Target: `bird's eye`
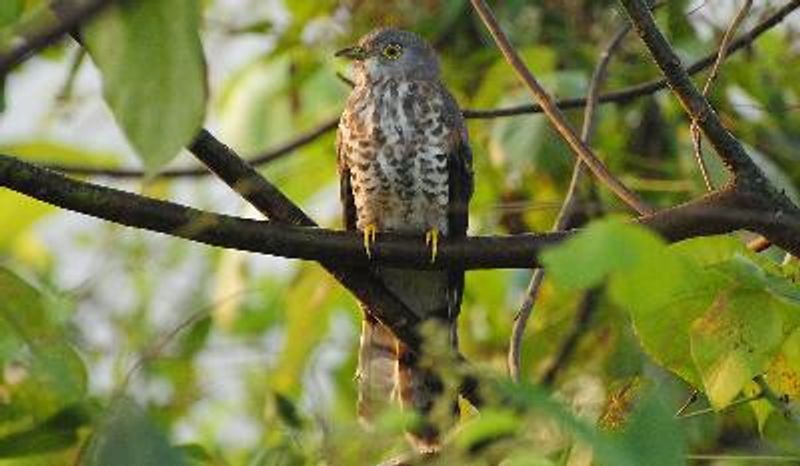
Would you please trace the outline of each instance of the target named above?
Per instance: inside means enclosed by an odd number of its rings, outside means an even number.
[[[397,44],[389,44],[383,49],[382,53],[384,57],[391,60],[395,60],[399,58],[402,54],[403,50],[401,45]]]

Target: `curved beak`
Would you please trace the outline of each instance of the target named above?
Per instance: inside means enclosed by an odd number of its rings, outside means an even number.
[[[334,56],[358,61],[359,60],[363,60],[368,57],[366,50],[359,46],[352,46],[340,50],[335,53]]]

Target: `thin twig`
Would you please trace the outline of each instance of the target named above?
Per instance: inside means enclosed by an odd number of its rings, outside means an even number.
[[[174,327],[160,337],[142,352],[141,356],[134,362],[128,370],[123,380],[115,391],[119,394],[123,394],[136,373],[147,364],[161,356],[167,346],[176,339],[179,334],[209,315],[214,308],[227,301],[239,298],[249,293],[253,293],[256,289],[248,289],[235,292],[221,298],[212,303],[197,310],[182,320]]]
[[[544,386],[550,386],[555,382],[556,378],[566,365],[576,350],[580,337],[588,330],[591,319],[598,306],[600,297],[603,291],[603,287],[596,287],[586,291],[583,296],[579,305],[574,325],[564,340],[557,353],[552,363],[544,372],[540,383]]]
[[[703,97],[708,97],[711,86],[717,77],[725,58],[728,54],[728,50],[737,30],[749,12],[752,5],[752,0],[746,0],[734,18],[724,34],[719,47],[716,60],[708,76],[703,88],[702,93]],[[695,157],[700,169],[705,184],[708,191],[713,191],[714,187],[702,154],[702,141],[700,129],[697,120],[693,118],[690,128]]]
[[[700,392],[699,390],[695,388],[691,392],[687,399],[676,412],[674,416],[677,418],[682,416],[688,408],[698,400]]]
[[[0,80],[8,74],[12,69],[26,60],[40,50],[56,42],[66,35],[113,3],[113,0],[88,0],[70,8],[63,8],[59,10],[58,20],[50,26],[25,37],[22,43],[5,54],[0,55]]]
[[[708,414],[717,413],[728,410],[735,407],[765,398],[765,396],[763,392],[757,394],[732,401],[721,410],[716,410],[712,407],[701,409],[687,413],[679,411],[674,417],[678,419],[688,419],[697,417]]]
[[[75,81],[81,66],[83,63],[86,56],[86,52],[84,48],[79,48],[71,58],[68,72],[65,81],[56,96],[56,100],[63,103],[68,101],[72,96]]]
[[[653,209],[617,179],[597,157],[591,149],[578,135],[555,104],[547,92],[533,75],[510,43],[487,4],[482,0],[471,0],[472,5],[488,29],[505,58],[531,92],[556,130],[569,146],[578,158],[584,162],[591,172],[614,192],[623,201],[641,214],[654,213]]]
[[[321,124],[307,132],[301,134],[248,160],[249,165],[260,166],[276,161],[309,144],[337,128],[339,118],[335,117],[325,121]],[[144,177],[143,171],[136,169],[122,169],[87,167],[61,164],[44,164],[47,168],[78,176],[93,176],[120,179]],[[167,170],[155,175],[159,179],[182,178],[201,177],[213,174],[205,167],[188,168]]]
[[[513,323],[509,347],[508,360],[509,375],[516,382],[520,382],[521,349],[524,333],[538,295],[544,275],[544,270],[540,268],[534,271],[526,291],[526,295]],[[581,134],[581,138],[590,145],[596,123],[596,113],[599,91],[606,79],[608,66],[611,57],[618,47],[629,30],[629,26],[625,25],[614,36],[607,46],[603,49],[590,81]],[[567,229],[570,218],[578,202],[578,188],[585,169],[582,162],[579,158],[575,163],[572,176],[568,190],[554,225],[551,231],[561,231]]]

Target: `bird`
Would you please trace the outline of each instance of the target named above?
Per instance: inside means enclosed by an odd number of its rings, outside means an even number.
[[[423,237],[430,250],[430,260],[435,263],[441,238],[465,237],[468,226],[468,207],[473,191],[472,155],[463,116],[454,98],[443,83],[438,56],[430,44],[413,32],[392,28],[378,28],[361,37],[356,45],[340,50],[335,55],[352,61],[354,84],[340,119],[336,138],[337,159],[344,228],[361,232],[366,253],[370,258],[378,233],[388,232]],[[378,321],[368,307],[361,303],[364,312],[357,370],[359,418],[368,423],[396,399],[403,409],[413,409],[425,417],[442,391],[442,384],[433,367],[424,367],[414,352],[392,334],[391,330]],[[464,290],[464,269],[414,270],[374,265],[373,271],[390,291],[424,322],[435,321],[444,325],[449,343],[457,349],[457,321]],[[434,452],[439,446],[439,429],[433,424],[423,422],[421,427],[409,433],[412,443],[421,452]]]

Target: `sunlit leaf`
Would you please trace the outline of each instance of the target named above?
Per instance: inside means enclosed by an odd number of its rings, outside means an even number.
[[[291,103],[288,95],[290,59],[284,55],[268,59],[262,59],[250,64],[233,75],[227,82],[220,99],[220,107],[222,119],[222,133],[225,139],[244,154],[254,154],[270,145],[282,142],[282,138],[293,133],[291,114]]]
[[[206,95],[205,68],[198,32],[199,20],[199,4],[197,0],[142,0],[134,2],[122,2],[113,6],[85,30],[85,39],[91,56],[103,76],[104,96],[116,119],[149,172],[155,172],[178,154],[181,149],[189,143],[201,127],[205,112]]]
[[[642,346],[657,362],[674,371],[696,386],[704,385],[714,406],[719,408],[730,402],[753,376],[763,371],[780,344],[799,323],[797,287],[779,276],[772,274],[745,257],[746,250],[728,238],[703,238],[670,247],[637,227],[616,222],[603,221],[593,223],[582,233],[558,248],[545,252],[543,259],[556,283],[568,287],[586,289],[610,278],[610,292],[617,305],[629,311]]]
[[[39,201],[33,200],[27,197],[8,190],[2,190],[0,194],[0,222],[3,226],[0,230],[0,250],[8,249],[31,225],[46,215],[55,211],[54,207]]]
[[[776,395],[786,402],[786,408],[796,419],[800,419],[800,329],[796,329],[789,338],[785,340],[778,354],[773,360],[766,372],[764,378]],[[784,417],[784,413],[776,409],[769,401],[762,399],[751,403],[759,425],[759,429],[765,437],[785,450],[800,454],[800,425]],[[754,386],[750,390],[751,394],[759,393],[760,389]]]
[[[74,145],[69,145],[53,141],[43,140],[31,140],[13,143],[7,143],[0,145],[0,152],[29,161],[40,162],[46,162],[51,164],[72,165],[84,167],[102,167],[113,168],[119,165],[120,156],[109,151],[88,150]]]
[[[691,331],[691,343],[692,355],[702,377],[706,393],[713,407],[720,409],[731,402],[741,391],[747,382],[767,368],[766,364],[776,352],[782,339],[782,325],[780,313],[768,298],[759,293],[733,290],[727,293],[720,293],[705,315],[693,323]]]
[[[659,251],[664,249],[663,242],[652,233],[642,228],[615,220],[604,220],[593,223],[584,231],[562,245],[544,252],[542,260],[548,270],[548,274],[558,285],[574,289],[584,289],[599,285],[612,272],[625,272],[635,268],[641,268],[645,264],[655,264],[653,260],[659,258]]]

